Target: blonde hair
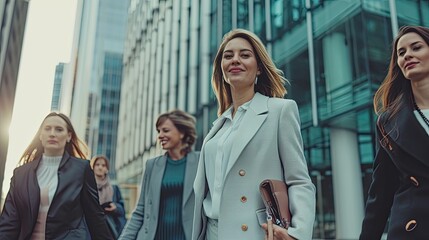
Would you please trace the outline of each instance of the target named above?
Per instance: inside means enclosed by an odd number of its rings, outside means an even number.
[[[269,97],[283,98],[287,92],[287,91],[284,85],[287,81],[283,75],[282,71],[276,67],[259,37],[247,30],[243,29],[234,29],[224,35],[222,42],[219,47],[213,63],[213,70],[211,82],[218,101],[218,117],[227,110],[232,103],[232,98],[230,86],[223,79],[221,63],[224,50],[229,41],[235,38],[242,38],[249,42],[254,50],[258,67],[260,70],[260,75],[258,75],[258,81],[255,87],[255,91]]]

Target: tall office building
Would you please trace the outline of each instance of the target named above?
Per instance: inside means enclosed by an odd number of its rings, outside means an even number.
[[[52,97],[51,102],[51,111],[59,111],[60,107],[60,103],[61,89],[63,77],[65,63],[59,63],[56,67],[55,69],[54,82]]]
[[[287,98],[294,99],[299,105],[305,152],[310,173],[317,190],[317,215],[313,238],[332,239],[355,239],[359,236],[367,190],[371,181],[372,165],[375,149],[374,123],[376,118],[372,108],[372,96],[386,74],[391,50],[391,43],[399,27],[406,24],[429,26],[429,1],[415,0],[342,0],[334,1],[312,0],[212,0],[152,1],[136,0],[131,3],[128,31],[124,59],[124,77],[122,85],[117,158],[118,179],[122,182],[139,183],[146,159],[161,153],[157,146],[154,122],[158,114],[172,108],[180,108],[197,116],[198,148],[216,116],[217,107],[210,83],[212,61],[224,33],[234,28],[245,28],[254,31],[265,43],[276,63],[290,81]]]
[[[72,50],[72,58],[62,86],[62,111],[68,112],[79,136],[83,138],[90,148],[92,155],[101,154],[105,155],[109,158],[111,166],[115,166],[117,130],[119,109],[120,84],[122,77],[122,58],[127,22],[129,0],[99,0],[89,1],[79,0],[77,7],[77,15],[74,39]],[[108,172],[111,178],[115,179],[115,169],[113,168]]]
[[[14,105],[17,82],[22,46],[27,15],[28,4],[28,0],[4,0],[0,2],[0,183],[3,183],[5,164],[7,156],[9,139],[9,133],[8,133]],[[2,192],[2,185],[0,184],[0,196]]]

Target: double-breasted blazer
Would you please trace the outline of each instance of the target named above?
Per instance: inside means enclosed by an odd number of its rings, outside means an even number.
[[[58,169],[58,185],[47,214],[45,237],[47,239],[63,239],[70,240],[87,239],[89,228],[89,233],[92,239],[113,239],[109,233],[103,210],[99,204],[98,195],[95,178],[88,160],[79,159],[71,156],[65,151]],[[15,169],[11,180],[10,187],[0,219],[0,239],[11,239],[28,240],[31,236],[39,213],[40,197],[40,189],[38,185],[37,174],[37,168],[41,159],[36,159]]]
[[[388,235],[388,240],[405,239],[429,239],[429,233],[429,137],[427,133],[418,121],[415,115],[412,100],[407,97],[400,107],[396,115],[389,119],[388,113],[381,114],[377,122],[377,135],[378,147],[373,166],[373,179],[369,191],[360,239],[380,239],[389,216]]]
[[[167,154],[151,159],[147,160],[145,169],[142,180],[140,196],[138,202],[119,239],[124,240],[151,240],[155,238],[158,223],[159,211],[159,206],[161,191],[161,185],[167,160]],[[182,224],[186,239],[191,239],[191,233],[194,205],[194,198],[193,185],[198,164],[199,152],[191,152],[187,154],[185,176],[183,189],[182,208]]]
[[[289,205],[292,216],[292,222],[288,231],[290,235],[298,239],[311,239],[315,217],[315,188],[309,176],[306,162],[303,151],[303,146],[297,104],[292,100],[272,98],[256,93],[244,115],[233,143],[232,149],[226,170],[220,205],[218,224],[218,239],[234,239],[259,240],[264,239],[264,231],[259,225],[266,221],[265,208],[259,190],[259,185],[265,178],[284,180],[289,187]],[[220,117],[214,124],[203,142],[197,174],[194,185],[195,197],[195,205],[193,239],[204,240],[205,236],[207,221],[203,208],[203,202],[208,191],[204,153],[206,142],[212,138],[222,126],[224,122]]]

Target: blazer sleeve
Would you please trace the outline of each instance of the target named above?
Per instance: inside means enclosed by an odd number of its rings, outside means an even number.
[[[0,218],[0,239],[18,239],[19,234],[21,226],[21,222],[19,218],[18,209],[15,200],[14,192],[15,190],[14,186],[16,170],[14,174],[11,180],[10,188],[6,197],[2,212]]]
[[[280,158],[283,166],[285,182],[288,186],[289,203],[292,216],[292,223],[288,230],[289,234],[297,239],[311,239],[312,235],[315,218],[315,187],[310,178],[303,149],[303,144],[300,127],[300,122],[298,108],[295,102],[291,100],[286,100],[282,107],[279,122],[279,130],[278,137]]]
[[[99,204],[98,193],[94,174],[91,168],[90,169],[89,161],[85,161],[85,168],[84,181],[81,193],[81,202],[85,217],[86,222],[92,239],[97,240],[95,239],[103,240],[110,239],[114,239],[111,235],[105,219],[104,211]]]
[[[376,156],[374,160],[373,169],[372,182],[369,188],[365,211],[365,216],[362,225],[362,229],[360,239],[380,239],[384,231],[388,216],[390,215],[390,210],[392,205],[395,192],[399,185],[399,174],[393,162],[383,147],[378,144]],[[376,132],[378,141],[380,142],[382,134],[377,126],[377,132]]]
[[[133,211],[131,217],[127,222],[118,240],[133,240],[137,239],[138,234],[144,222],[144,210],[145,196],[148,184],[150,174],[152,171],[153,161],[149,160],[146,163],[146,168],[142,179],[139,199],[137,203],[136,207]]]
[[[116,209],[113,214],[116,216],[125,216],[124,203],[121,193],[121,192],[118,186],[116,185],[112,185],[112,186],[114,190],[114,194],[115,198],[113,200],[116,206]]]

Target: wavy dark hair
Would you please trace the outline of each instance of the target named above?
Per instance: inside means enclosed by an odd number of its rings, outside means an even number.
[[[399,39],[408,33],[415,33],[422,37],[425,42],[429,45],[429,28],[420,26],[404,26],[399,29],[398,36],[394,40],[392,46],[392,50],[388,72],[384,80],[375,94],[373,103],[376,114],[379,115],[383,113],[387,113],[389,118],[393,117],[398,111],[402,102],[406,98],[411,98],[408,100],[412,103],[413,99],[410,80],[406,79],[397,63],[398,58],[397,51],[397,46]]]
[[[40,125],[38,130],[36,134],[33,138],[29,145],[25,150],[20,159],[19,166],[30,162],[36,159],[40,159],[44,152],[44,148],[39,138],[43,124],[47,118],[56,116],[59,117],[65,121],[67,126],[67,131],[71,133],[71,137],[70,141],[66,143],[64,150],[70,155],[78,158],[87,159],[89,155],[89,150],[86,144],[78,137],[70,120],[65,114],[56,112],[51,112],[45,117]]]
[[[180,133],[184,134],[182,141],[183,145],[182,152],[186,154],[192,151],[192,147],[197,137],[196,130],[196,119],[191,115],[181,110],[176,109],[162,114],[158,117],[155,125],[157,129],[161,124],[163,124],[167,119],[171,120]]]

